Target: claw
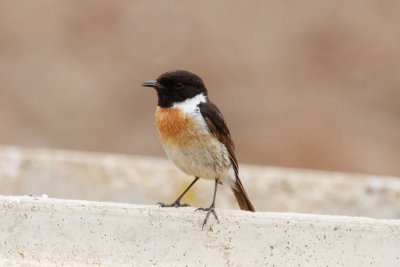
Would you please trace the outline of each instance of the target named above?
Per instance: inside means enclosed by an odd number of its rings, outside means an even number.
[[[202,231],[204,228],[205,224],[206,224],[211,213],[213,214],[219,224],[219,220],[216,213],[214,205],[212,205],[208,208],[198,208],[194,211],[202,210],[200,211],[207,211],[207,213],[202,226]]]

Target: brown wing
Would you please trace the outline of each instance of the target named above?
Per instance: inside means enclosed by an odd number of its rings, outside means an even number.
[[[235,147],[233,142],[228,128],[222,114],[219,110],[214,104],[210,102],[200,103],[199,106],[200,112],[205,120],[212,134],[214,134],[220,142],[224,144],[227,149],[230,156],[231,161],[235,171],[236,177],[238,174],[238,167],[237,160],[235,154]]]
[[[253,205],[248,197],[240,180],[238,174],[238,166],[236,157],[234,151],[235,149],[234,144],[231,138],[230,133],[222,114],[216,106],[210,102],[205,103],[199,103],[200,112],[205,120],[212,134],[214,134],[220,142],[224,144],[228,151],[230,155],[230,159],[235,172],[236,179],[235,184],[232,188],[234,194],[237,200],[239,205],[242,210],[256,211]]]

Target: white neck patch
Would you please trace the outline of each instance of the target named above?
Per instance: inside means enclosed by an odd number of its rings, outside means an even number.
[[[186,115],[191,117],[196,120],[197,124],[197,128],[199,132],[200,133],[204,134],[208,134],[210,131],[208,127],[206,122],[203,117],[198,106],[199,104],[203,102],[207,102],[207,97],[202,93],[195,96],[194,97],[181,102],[175,103],[174,103],[172,107],[174,108],[178,108]]]
[[[203,102],[207,102],[207,100],[206,96],[202,93],[199,94],[189,99],[187,99],[184,101],[176,103],[174,103],[172,107],[175,108],[180,108],[184,113],[188,113],[190,114],[195,112],[199,110],[198,105],[199,104]]]

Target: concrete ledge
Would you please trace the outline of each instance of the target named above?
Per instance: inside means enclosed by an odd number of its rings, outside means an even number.
[[[54,198],[119,202],[141,204],[150,204],[173,201],[193,179],[182,173],[169,160],[151,157],[106,154],[71,151],[40,149],[34,149],[0,146],[0,195],[27,195],[40,196],[44,194]],[[400,179],[396,177],[387,177],[371,175],[292,169],[240,164],[240,171],[242,181],[258,211],[298,212],[307,213],[345,215],[392,219],[400,219]],[[212,200],[213,182],[201,180],[188,193],[184,200],[194,206],[208,206]],[[218,189],[217,208],[239,209],[230,189],[223,186]]]
[[[85,264],[106,265],[159,265],[193,265],[293,266],[400,266],[400,220],[382,220],[366,218],[296,214],[292,213],[253,213],[218,209],[220,224],[211,219],[210,224],[202,231],[200,226],[205,215],[201,212],[194,212],[194,208],[168,208],[162,209],[155,206],[146,206],[99,202],[77,201],[31,197],[0,197],[0,264],[4,266],[17,265],[81,265]]]
[[[55,150],[0,147],[0,195],[34,195],[30,197],[0,196],[0,266],[17,265],[39,265],[43,266],[66,265],[168,265],[317,266],[400,266],[400,220],[388,220],[367,218],[263,212],[253,213],[223,209],[237,209],[237,204],[229,189],[225,187],[219,189],[217,199],[217,210],[220,220],[218,225],[212,217],[208,226],[202,231],[203,212],[194,212],[194,208],[162,209],[157,207],[114,203],[54,199],[59,198],[148,204],[161,201],[170,202],[193,180],[175,168],[171,162],[158,158]],[[377,218],[396,219],[400,217],[400,178],[388,177],[245,165],[241,164],[241,173],[243,182],[258,211],[292,211],[310,213],[364,216]],[[209,206],[212,195],[212,183],[199,181],[184,201],[196,206]],[[42,193],[54,198],[41,198]]]

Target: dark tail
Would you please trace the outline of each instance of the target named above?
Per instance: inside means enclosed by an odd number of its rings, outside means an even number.
[[[246,193],[242,184],[238,176],[237,175],[235,184],[232,188],[234,195],[237,200],[238,203],[241,210],[246,210],[254,212],[256,211],[253,205],[249,199],[247,193]]]

